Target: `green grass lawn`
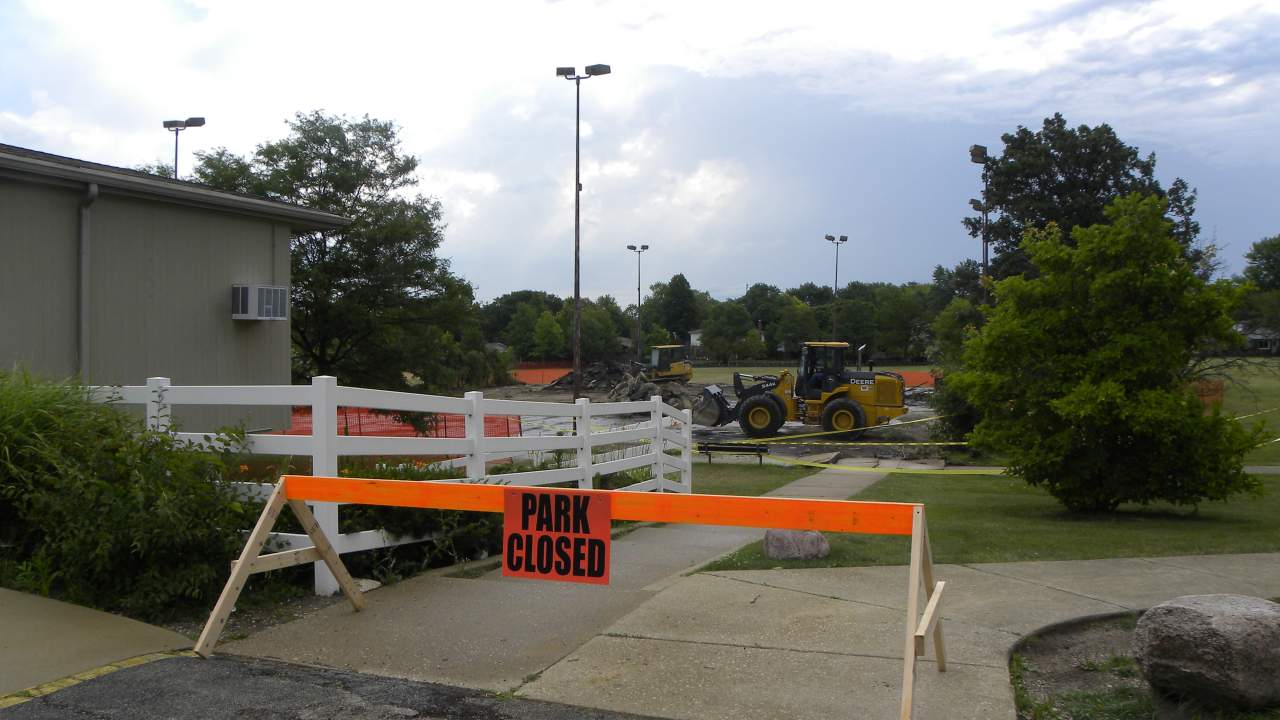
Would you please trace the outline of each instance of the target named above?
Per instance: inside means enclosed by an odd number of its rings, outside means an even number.
[[[1267,361],[1264,366],[1245,369],[1233,374],[1233,382],[1227,385],[1223,406],[1224,413],[1231,415],[1244,415],[1280,407],[1280,360]],[[1246,462],[1250,464],[1267,465],[1280,465],[1280,442],[1264,444],[1247,455]],[[1280,411],[1242,420],[1245,424],[1261,421],[1266,425],[1265,439],[1269,440],[1280,437]]]
[[[732,373],[737,372],[753,375],[777,374],[784,369],[790,370],[794,374],[797,370],[795,363],[766,366],[737,367],[733,366],[698,366],[694,368],[693,382],[707,384],[714,383],[732,387]],[[895,365],[881,367],[877,366],[876,370],[904,371],[919,371],[926,372],[932,370],[931,366],[925,365]],[[853,359],[847,357],[847,362],[853,363]]]
[[[1240,497],[1228,503],[1206,503],[1197,511],[1165,505],[1127,506],[1113,514],[1077,516],[1068,513],[1044,491],[1028,487],[1022,480],[997,476],[959,476],[891,474],[853,499],[925,503],[935,561],[945,563],[969,563],[1183,555],[1280,551],[1280,478],[1264,477],[1265,496],[1259,499]],[[825,559],[809,561],[774,561],[765,557],[759,541],[704,568],[708,570],[763,569],[777,567],[830,567],[907,564],[909,539],[896,537],[828,534],[832,553]]]
[[[693,477],[693,494],[707,494],[749,496],[761,495],[798,479],[814,473],[816,469],[803,467],[744,464],[720,463],[708,464],[699,462],[694,464]]]

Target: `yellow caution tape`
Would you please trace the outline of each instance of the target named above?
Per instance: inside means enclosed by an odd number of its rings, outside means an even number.
[[[725,444],[744,444],[783,443],[793,439],[826,436],[840,434],[847,434],[899,427],[907,425],[937,420],[948,416],[931,416],[931,417],[897,423],[872,426],[850,430],[838,430],[780,436],[760,439],[753,438],[725,441]]]
[[[931,442],[904,442],[882,441],[851,441],[847,442],[833,441],[817,441],[815,442],[776,442],[771,444],[785,446],[968,446],[969,442],[963,441]]]

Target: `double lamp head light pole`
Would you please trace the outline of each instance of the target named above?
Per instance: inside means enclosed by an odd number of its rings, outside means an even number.
[[[640,310],[641,308],[641,276],[640,255],[651,247],[646,244],[638,246],[634,245],[626,245],[627,249],[637,254],[637,297],[634,342],[637,361],[642,361],[641,324]]]
[[[575,82],[575,182],[574,205],[574,305],[573,334],[573,395],[575,399],[581,397],[582,383],[581,352],[581,309],[580,286],[580,194],[582,187],[580,179],[580,81],[594,76],[610,74],[611,70],[609,65],[597,64],[586,66],[582,75],[577,74],[576,67],[556,67],[556,75]]]
[[[983,165],[983,181],[984,187],[983,200],[970,199],[970,204],[973,209],[982,214],[981,228],[980,232],[982,251],[981,275],[984,280],[988,273],[988,224],[989,206],[985,203],[988,193],[988,185],[989,179],[986,165],[990,159],[986,146],[974,144],[969,149],[971,163]],[[982,294],[985,299],[986,287],[982,285]]]
[[[846,235],[835,236],[828,233],[824,238],[835,246],[835,271],[833,283],[832,327],[831,331],[832,339],[836,339],[836,313],[834,303],[838,289],[839,246],[849,240]]]
[[[174,132],[174,163],[173,167],[174,179],[178,179],[178,144],[179,133],[183,130],[188,128],[201,127],[205,125],[205,118],[201,117],[190,117],[185,120],[169,120],[163,121],[163,127],[167,130]]]

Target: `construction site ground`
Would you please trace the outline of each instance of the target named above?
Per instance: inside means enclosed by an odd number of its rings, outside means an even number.
[[[932,441],[932,423],[921,421],[935,414],[927,402],[927,396],[912,392],[907,399],[909,412],[888,425],[868,431],[856,439],[825,436],[805,437],[821,431],[821,427],[792,422],[784,424],[779,433],[779,437],[796,436],[793,442],[770,440],[770,454],[793,458],[823,453],[835,458],[874,458],[890,460],[942,460],[943,454],[939,446],[902,444],[892,445],[884,443],[927,443]],[[564,403],[573,401],[572,386],[565,380],[547,385],[523,384],[491,388],[485,391],[486,398]],[[593,402],[606,402],[618,400],[614,391],[622,380],[620,365],[596,363],[584,369],[585,387],[582,394]],[[694,441],[724,443],[749,440],[735,421],[720,427],[695,427]],[[678,394],[691,406],[701,394],[707,384],[696,382],[666,382],[658,384],[664,395]],[[932,388],[932,376],[921,370],[908,377],[908,389]],[[731,404],[738,402],[730,383],[717,383]]]

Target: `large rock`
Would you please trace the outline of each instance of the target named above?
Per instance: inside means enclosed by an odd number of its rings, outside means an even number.
[[[1134,656],[1148,682],[1159,692],[1213,706],[1229,708],[1258,709],[1280,704],[1280,604],[1258,598],[1235,595],[1202,595],[1179,597],[1150,609],[1138,621],[1133,642]]]
[[[764,543],[764,552],[768,558],[777,560],[826,558],[830,551],[830,546],[824,535],[815,531],[803,531],[771,529],[766,532]]]

